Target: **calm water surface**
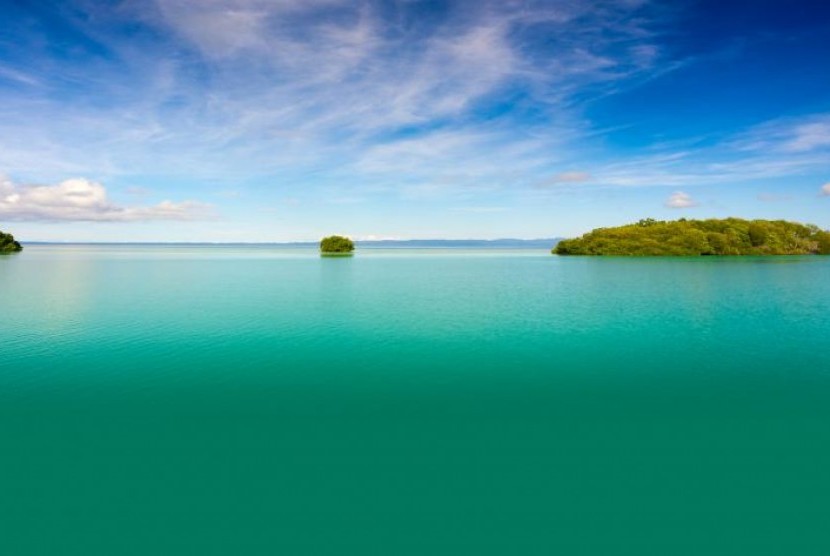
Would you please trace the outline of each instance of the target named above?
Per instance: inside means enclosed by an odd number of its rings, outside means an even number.
[[[353,258],[322,259],[310,250],[267,247],[29,246],[22,254],[0,258],[0,529],[3,555],[352,555],[461,554],[546,555],[827,555],[830,545],[830,258],[810,257],[688,259],[556,258],[542,251],[365,249]]]

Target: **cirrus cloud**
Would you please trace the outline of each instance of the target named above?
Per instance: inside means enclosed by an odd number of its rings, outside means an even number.
[[[210,217],[210,206],[193,201],[174,202],[166,200],[154,205],[146,206],[120,206],[110,200],[106,189],[102,184],[83,178],[71,178],[54,185],[17,185],[8,180],[0,180],[0,217],[8,220],[25,221],[103,221],[196,220]]]

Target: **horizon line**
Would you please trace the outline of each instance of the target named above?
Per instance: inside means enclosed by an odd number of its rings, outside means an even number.
[[[39,245],[318,245],[321,240],[275,241],[78,241],[22,240],[20,244]],[[406,239],[358,240],[353,240],[358,244],[410,243],[429,242],[476,242],[481,243],[514,242],[524,243],[557,241],[563,239],[562,235],[548,238],[500,238],[490,239],[470,238]]]

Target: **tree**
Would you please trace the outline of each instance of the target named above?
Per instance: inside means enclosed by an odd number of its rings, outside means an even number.
[[[830,255],[830,232],[820,231],[815,234],[817,244],[817,248],[818,254],[826,255]]]
[[[18,252],[22,250],[22,246],[19,242],[15,241],[14,237],[10,234],[4,233],[0,231],[0,253],[7,253]]]
[[[735,218],[722,219],[663,221],[645,219],[633,224],[612,228],[598,228],[578,238],[561,241],[554,249],[554,253],[562,255],[664,256],[735,255],[779,255],[830,254],[830,233],[822,230],[816,226],[784,221],[755,220],[751,221]]]
[[[748,233],[752,246],[757,247],[763,245],[766,241],[768,237],[767,230],[765,226],[757,222],[754,222],[749,225]]]
[[[355,247],[353,240],[342,236],[334,235],[323,238],[320,243],[320,250],[322,254],[349,254],[353,252]]]

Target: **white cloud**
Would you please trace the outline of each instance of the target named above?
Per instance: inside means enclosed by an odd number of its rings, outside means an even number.
[[[821,187],[821,192],[822,196],[830,196],[830,182],[825,184]]]
[[[664,204],[667,208],[678,209],[690,208],[698,206],[698,203],[688,194],[681,191],[677,191],[670,196],[665,202]]]
[[[0,217],[7,220],[28,221],[134,221],[157,220],[192,220],[210,217],[209,207],[203,204],[191,201],[178,202],[164,201],[152,206],[120,206],[110,201],[105,186],[83,178],[72,178],[53,185],[17,185],[6,179],[0,182]]]

